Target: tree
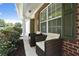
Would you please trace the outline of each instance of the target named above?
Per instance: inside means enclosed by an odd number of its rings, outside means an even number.
[[[13,27],[14,26],[13,23],[6,23],[6,25],[4,26],[9,27]]]
[[[21,23],[17,22],[19,23],[15,23],[15,27],[21,27]]]
[[[12,28],[20,33],[19,34],[23,33],[22,32],[21,23],[15,23],[14,27]]]
[[[1,27],[5,27],[5,21],[2,19],[0,19],[0,25]]]

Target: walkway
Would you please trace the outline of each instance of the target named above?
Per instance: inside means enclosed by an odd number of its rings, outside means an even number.
[[[37,56],[36,52],[35,47],[30,47],[28,38],[27,38],[25,39],[24,40],[24,44],[26,56]]]

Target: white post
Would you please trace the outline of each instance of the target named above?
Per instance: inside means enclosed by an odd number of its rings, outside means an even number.
[[[23,39],[26,39],[26,21],[27,20],[23,19]]]
[[[30,31],[30,19],[26,19],[26,35],[28,38]]]
[[[27,45],[26,36],[26,20],[24,18],[22,21],[22,26],[23,24],[22,29],[23,33],[22,31],[23,40],[24,44],[25,54],[28,54],[26,53],[27,51],[26,43]]]
[[[22,33],[23,39],[29,39],[28,36],[30,32],[30,19],[23,19],[23,31],[22,29],[23,32]]]

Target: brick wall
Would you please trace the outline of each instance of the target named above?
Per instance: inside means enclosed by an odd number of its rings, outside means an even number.
[[[63,41],[63,55],[68,56],[79,56],[79,40],[69,40],[71,41],[67,40],[69,41]]]
[[[77,38],[73,40],[64,40],[63,43],[63,55],[68,56],[79,56],[79,4],[76,4],[76,36]]]

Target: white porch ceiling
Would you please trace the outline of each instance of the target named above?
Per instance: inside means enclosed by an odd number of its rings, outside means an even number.
[[[16,8],[17,14],[19,18],[19,19],[23,19],[23,3],[17,3],[15,4]]]
[[[25,19],[30,18],[34,18],[34,16],[36,12],[43,4],[44,3],[16,3],[16,8],[18,16],[20,19],[27,18]]]
[[[24,3],[23,6],[23,13],[24,17],[29,18],[34,18],[34,15],[37,10],[41,7],[43,3]]]

